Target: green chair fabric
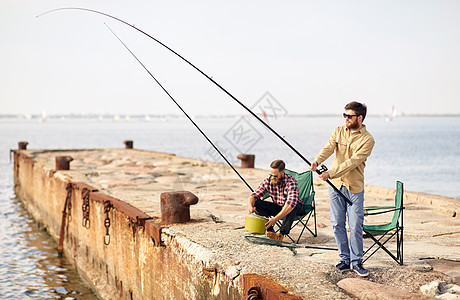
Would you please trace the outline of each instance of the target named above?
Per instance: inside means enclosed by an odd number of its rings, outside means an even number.
[[[302,230],[296,239],[291,236],[292,234],[286,236],[294,243],[298,243],[306,228],[313,236],[317,236],[316,214],[315,203],[315,198],[314,200],[315,193],[313,183],[313,179],[312,172],[308,171],[301,173],[285,169],[285,173],[290,175],[294,177],[298,183],[299,189],[299,194],[301,199],[302,199],[305,211],[305,215],[300,215],[296,217],[291,228],[293,228],[298,225],[302,226]],[[308,227],[309,218],[313,218],[313,224],[314,228]],[[278,223],[278,228],[275,232],[279,232],[279,227],[282,223]],[[268,193],[262,198],[265,199],[269,197]]]
[[[366,215],[376,215],[393,212],[393,216],[390,222],[379,225],[363,225],[364,237],[368,237],[372,239],[373,243],[364,253],[364,256],[371,252],[363,261],[364,262],[372,256],[377,250],[381,249],[384,251],[399,264],[403,265],[403,234],[404,230],[403,221],[403,212],[404,208],[403,203],[403,198],[404,190],[402,182],[397,181],[396,186],[395,206],[367,207],[364,210]],[[394,237],[396,237],[396,255],[393,253],[384,245]]]

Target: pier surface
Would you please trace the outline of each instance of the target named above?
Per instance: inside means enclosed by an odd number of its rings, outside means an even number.
[[[301,248],[292,251],[287,248],[249,243],[244,237],[251,234],[244,230],[244,219],[247,214],[247,200],[250,190],[227,165],[180,157],[170,154],[143,151],[132,149],[90,149],[86,150],[18,150],[15,154],[18,196],[25,198],[26,204],[32,202],[32,193],[20,191],[25,188],[26,180],[20,181],[21,164],[32,161],[35,175],[40,169],[44,177],[63,182],[84,183],[100,193],[127,203],[152,218],[161,229],[162,248],[177,247],[195,262],[189,266],[204,265],[198,270],[190,270],[210,279],[210,294],[220,299],[231,298],[238,294],[243,295],[243,279],[246,274],[257,274],[280,285],[293,295],[303,299],[352,299],[361,296],[350,291],[346,291],[337,284],[340,280],[359,277],[352,272],[340,273],[334,268],[339,259],[337,251]],[[380,250],[364,264],[371,274],[364,280],[418,295],[420,286],[435,280],[460,283],[460,201],[456,199],[414,192],[406,185],[404,204],[404,265],[400,266]],[[162,192],[189,191],[199,197],[199,203],[190,207],[191,221],[183,224],[161,225],[160,196]],[[336,247],[329,219],[327,184],[315,179],[315,190],[318,236],[314,237],[306,231],[299,244]],[[366,185],[365,194],[365,206],[394,205],[394,189]],[[268,170],[244,168],[236,168],[254,190],[268,174]],[[66,255],[78,256],[79,236],[65,241]],[[56,171],[55,156],[71,156],[70,170]],[[102,298],[110,297],[98,283],[90,283]],[[47,223],[44,214],[31,212],[40,222]],[[47,224],[51,234],[56,238],[60,237],[58,230]],[[60,221],[64,195],[61,203],[56,209],[56,217]],[[97,247],[112,247],[121,241],[113,238],[110,245]],[[28,205],[29,210],[40,210],[38,205]],[[113,284],[120,290],[116,276]],[[87,274],[86,279],[91,281],[94,276]],[[371,244],[365,238],[365,248]],[[105,248],[98,252],[107,255]],[[365,223],[376,220],[366,218]],[[106,274],[112,273],[109,265]],[[75,257],[74,262],[78,265],[79,259]],[[106,285],[114,280],[107,279]],[[83,269],[84,265],[76,267]]]

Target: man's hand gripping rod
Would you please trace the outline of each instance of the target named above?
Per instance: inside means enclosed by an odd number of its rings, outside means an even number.
[[[352,202],[339,190],[327,179],[326,182],[329,183],[330,186],[344,198],[349,205],[352,205]],[[316,172],[319,176],[320,175],[325,172],[329,170],[328,169],[324,164],[321,164],[318,168],[317,166]]]

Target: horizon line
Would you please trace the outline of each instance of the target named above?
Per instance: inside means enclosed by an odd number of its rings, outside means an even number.
[[[185,117],[181,114],[177,113],[152,114],[148,113],[132,113],[134,114],[126,113],[121,114],[119,113],[55,113],[51,114],[35,113],[31,114],[25,113],[0,113],[0,118],[19,118],[23,119],[38,118],[58,118],[63,117],[84,118],[117,117],[142,118],[151,117],[155,118],[168,117]],[[460,113],[401,113],[395,117],[416,117],[431,116],[435,117],[450,116],[460,116]],[[337,114],[331,113],[318,113],[316,114],[290,114],[282,117],[330,117],[337,116]],[[195,114],[194,117],[237,117],[246,116],[249,114]],[[367,117],[389,117],[389,114],[368,114]]]

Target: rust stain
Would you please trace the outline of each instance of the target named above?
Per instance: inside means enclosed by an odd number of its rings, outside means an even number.
[[[301,300],[302,298],[290,293],[286,288],[272,280],[266,277],[256,274],[246,274],[242,276],[242,279],[244,295],[248,296],[250,294],[254,295],[255,293],[252,291],[257,291],[258,298],[253,297],[253,299],[258,299],[269,300],[273,299],[292,300]]]

